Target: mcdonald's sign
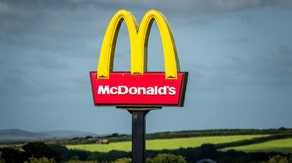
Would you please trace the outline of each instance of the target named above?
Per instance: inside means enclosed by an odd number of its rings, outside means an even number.
[[[90,72],[91,81],[94,103],[96,105],[136,106],[183,106],[188,73],[179,71],[179,62],[175,43],[171,29],[165,17],[160,12],[153,10],[148,11],[143,18],[139,28],[135,18],[129,11],[121,10],[114,15],[109,24],[106,31],[101,49],[97,70],[96,72]],[[160,33],[164,54],[164,58],[165,72],[147,72],[147,52],[148,40],[152,23],[156,21]],[[131,58],[131,72],[113,72],[113,62],[118,33],[121,25],[124,20],[129,32]]]

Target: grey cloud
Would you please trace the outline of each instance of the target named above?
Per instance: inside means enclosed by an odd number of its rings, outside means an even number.
[[[246,58],[238,56],[236,57],[232,57],[229,59],[233,60],[232,69],[228,70],[234,72],[234,74],[238,74],[238,78],[239,77],[247,83],[261,85],[274,85],[291,86],[292,80],[292,49],[289,47],[281,45],[276,49],[272,52],[268,53],[257,54],[252,58]]]
[[[152,8],[157,9],[163,9],[173,11],[181,11],[185,12],[189,11],[196,12],[196,11],[203,12],[212,12],[232,11],[236,10],[249,8],[254,7],[271,6],[282,7],[287,8],[292,6],[292,2],[289,0],[240,0],[236,1],[232,0],[203,0],[205,1],[197,0],[169,0],[153,1],[143,0],[139,1],[133,0],[124,1],[108,0],[65,0],[61,1],[55,0],[46,0],[42,1],[34,0],[21,1],[13,0],[8,1],[3,1],[0,5],[1,10],[0,14],[3,15],[3,13],[11,13],[11,11],[15,14],[33,15],[35,10],[60,9],[66,8],[71,10],[71,11],[86,7],[87,8],[94,8],[98,10],[102,10],[106,11],[109,9],[123,9],[121,8],[130,9],[148,9]],[[13,10],[11,10],[11,6],[13,6]]]
[[[68,37],[76,35],[77,32],[82,31],[79,37],[83,35],[88,38],[92,34],[93,28],[100,29],[104,29],[109,19],[115,11],[123,8],[131,10],[138,15],[144,14],[145,10],[152,9],[158,9],[177,20],[185,22],[192,21],[204,21],[204,19],[210,19],[207,15],[214,13],[226,12],[245,9],[255,7],[267,6],[286,7],[292,6],[292,2],[288,0],[281,0],[277,1],[271,0],[242,0],[238,1],[228,0],[207,0],[203,1],[195,0],[180,0],[182,1],[172,0],[153,1],[143,0],[139,1],[133,0],[124,1],[104,0],[86,0],[82,1],[78,0],[65,0],[61,1],[53,0],[42,0],[44,1],[33,0],[21,1],[15,0],[0,1],[0,28],[2,31],[0,35],[11,35],[11,37],[17,35],[33,35],[37,34],[50,36],[54,33],[58,33],[59,37]]]
[[[45,51],[54,51],[67,50],[69,51],[73,48],[87,48],[93,39],[95,42],[98,37],[102,37],[99,30],[104,28],[108,20],[102,18],[106,12],[105,12],[96,5],[95,6],[87,5],[80,6],[69,1],[32,1],[34,0],[26,1],[15,1],[6,1],[0,2],[0,45],[2,49],[6,46],[17,48],[26,48]],[[108,15],[112,14],[105,14]]]
[[[282,45],[280,45],[276,51],[266,55],[266,56],[257,59],[262,63],[259,65],[259,69],[260,73],[258,75],[263,77],[258,80],[267,83],[283,85],[291,85],[292,81],[292,49],[289,47]]]
[[[171,9],[179,11],[186,11],[190,10],[194,12],[195,11],[203,11],[208,12],[212,11],[216,12],[225,11],[232,11],[236,10],[249,8],[254,7],[271,6],[284,7],[284,8],[292,6],[292,2],[288,0],[240,0],[236,1],[232,0],[206,0],[202,1],[200,0],[179,0],[181,1],[173,0],[151,1],[146,0],[136,1],[134,0],[124,1],[102,0],[99,0],[95,1],[91,1],[89,2],[96,3],[98,2],[105,5],[114,5],[112,4],[123,6],[127,6],[139,8],[160,8]]]

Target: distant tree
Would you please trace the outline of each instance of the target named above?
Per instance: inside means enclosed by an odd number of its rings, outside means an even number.
[[[278,130],[283,131],[289,130],[288,129],[282,126],[283,127],[278,128]]]
[[[92,152],[88,157],[87,160],[92,160],[99,161],[97,162],[103,161],[103,154],[101,153],[96,152]],[[71,158],[70,160],[72,160]]]
[[[112,161],[116,160],[120,158],[124,158],[129,157],[131,156],[129,152],[120,151],[116,150],[111,150],[113,151],[108,152],[102,157],[103,161]]]
[[[11,163],[16,162],[23,162],[25,159],[24,155],[18,150],[10,148],[0,148],[0,152],[2,152],[1,158],[4,160],[6,161],[4,162],[10,162],[8,163],[13,162]]]
[[[60,160],[65,161],[70,160],[71,157],[72,159],[73,152],[70,150],[69,150],[64,146],[57,144],[50,144],[52,145],[48,145],[50,149],[51,149],[57,153],[59,154],[59,156]]]
[[[119,133],[112,133],[111,137],[118,137],[119,135]]]
[[[80,161],[80,157],[77,155],[73,155],[70,159],[70,160],[79,161]]]
[[[57,152],[53,150],[47,145],[41,142],[32,142],[27,144],[22,147],[25,152],[25,154],[27,157],[27,158],[31,157],[36,158],[41,158],[45,157],[48,158],[52,158],[56,161],[59,162],[60,160],[60,154]]]
[[[0,150],[0,163],[5,163],[6,162],[2,157],[2,152]]]
[[[205,144],[201,145],[201,146],[199,150],[199,156],[201,159],[205,159],[207,158],[212,159],[216,159],[217,155],[217,153],[218,153],[216,148],[215,145],[211,144]]]
[[[92,139],[94,137],[90,136],[86,136],[85,139]]]

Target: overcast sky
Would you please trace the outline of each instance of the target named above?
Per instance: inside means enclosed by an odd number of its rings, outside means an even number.
[[[147,132],[227,128],[274,128],[283,127],[292,128],[292,1],[288,0],[175,0],[161,0],[157,1],[139,0],[116,1],[111,0],[0,0],[0,129],[16,128],[31,131],[64,130],[74,130],[94,132],[98,134],[111,133],[131,133],[131,116],[127,111],[118,109],[114,107],[94,107],[89,76],[89,71],[96,71],[100,49],[107,26],[112,16],[120,9],[126,9],[132,12],[139,22],[149,9],[155,9],[161,11],[168,20],[172,29],[176,43],[182,71],[189,71],[189,79],[184,108],[167,107],[147,113]],[[148,63],[149,71],[164,71],[163,60],[163,55],[159,33],[154,22],[150,35],[148,51],[149,59]],[[129,38],[125,24],[123,24],[118,38],[114,67],[115,71],[130,71],[129,58]]]

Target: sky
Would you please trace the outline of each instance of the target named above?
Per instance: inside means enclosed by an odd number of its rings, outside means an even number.
[[[140,0],[129,0],[125,1],[107,0],[0,0],[0,129],[20,129],[34,132],[56,130],[73,130],[91,132],[99,134],[122,133],[131,133],[132,121],[130,113],[122,109],[117,109],[113,106],[104,107],[94,106],[89,75],[89,71],[96,71],[99,54],[105,31],[111,18],[118,10],[123,9],[129,10],[136,18],[140,22],[145,13],[152,8],[164,14],[172,29],[176,43],[181,70],[189,72],[189,76],[184,107],[167,107],[149,112],[146,117],[146,133],[187,130],[250,128],[261,129],[285,127],[292,128],[292,6],[292,1],[288,0],[191,0],[162,0],[158,1]],[[157,25],[153,23],[148,46],[148,71],[164,71],[163,51]],[[130,71],[129,61],[130,53],[129,37],[124,22],[119,33],[115,56],[114,71]]]

